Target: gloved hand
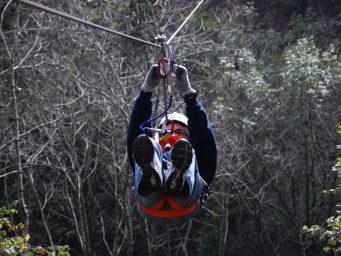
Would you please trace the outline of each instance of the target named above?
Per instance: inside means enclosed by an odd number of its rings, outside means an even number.
[[[158,75],[157,71],[158,65],[156,64],[154,64],[149,70],[144,82],[142,85],[141,89],[149,92],[153,92],[155,88],[156,88],[160,81],[160,77]]]
[[[176,80],[175,87],[177,87],[181,92],[183,96],[192,92],[196,92],[192,88],[189,81],[188,73],[187,69],[183,66],[178,66],[176,70]]]

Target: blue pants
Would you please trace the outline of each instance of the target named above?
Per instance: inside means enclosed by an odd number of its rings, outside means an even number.
[[[186,208],[187,208],[196,203],[201,197],[202,191],[203,189],[199,174],[198,167],[194,150],[193,153],[192,163],[186,173],[184,189],[182,191],[179,195],[170,197],[180,206]],[[134,186],[132,192],[133,198],[139,203],[148,208],[155,206],[163,197],[165,193],[163,187],[159,190],[155,191],[151,191],[148,193],[140,193],[138,189],[142,180],[142,170],[135,162],[135,167]],[[151,222],[161,224],[181,224],[193,218],[200,210],[200,202],[195,210],[183,216],[168,218],[162,218],[151,216],[146,213],[138,206],[138,211],[142,217]],[[162,152],[161,147],[155,140],[151,139],[154,147],[154,153],[163,163],[163,171],[162,169],[163,180],[165,184],[166,175],[170,162],[171,151],[163,155]],[[167,203],[165,203],[160,210],[173,210],[171,206]]]

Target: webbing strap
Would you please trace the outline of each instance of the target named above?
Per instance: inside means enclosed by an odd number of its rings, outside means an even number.
[[[145,212],[149,215],[154,217],[165,218],[169,218],[180,217],[190,213],[194,210],[196,209],[200,202],[200,198],[191,206],[187,208],[182,207],[177,204],[171,197],[165,194],[159,202],[154,206],[150,208],[148,208],[139,203],[138,203],[141,210]],[[167,201],[174,210],[159,210],[166,201]]]

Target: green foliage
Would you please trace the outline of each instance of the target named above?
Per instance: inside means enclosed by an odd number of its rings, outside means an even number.
[[[305,25],[303,17],[300,15],[292,15],[290,23],[291,29],[289,33],[289,42],[294,42],[298,38],[300,34],[304,33],[305,29]]]
[[[332,216],[328,218],[326,222],[327,226],[327,230],[323,228],[318,225],[314,225],[309,228],[305,225],[303,227],[303,233],[307,234],[307,238],[313,238],[318,236],[320,241],[323,241],[327,243],[323,250],[328,253],[333,253],[338,256],[341,251],[341,210],[336,210],[336,216]],[[338,177],[341,177],[341,144],[336,147],[338,151],[339,156],[337,159],[337,163],[333,166],[332,171],[337,173]],[[324,192],[327,193],[336,194],[341,193],[341,186],[339,185],[336,189],[332,189]],[[338,122],[336,125],[336,132],[341,135],[341,126]],[[336,205],[337,209],[341,207],[341,205]]]
[[[10,215],[19,213],[14,208],[18,203],[18,201],[14,201],[8,210],[6,207],[1,207],[0,210],[1,219],[0,220],[0,256],[7,256],[26,255],[30,256],[37,255],[41,255],[56,256],[54,255],[63,256],[69,256],[69,246],[57,246],[54,248],[49,247],[45,248],[40,246],[32,247],[28,242],[30,238],[30,234],[26,234],[23,236],[19,236],[17,233],[18,230],[24,230],[24,224],[20,223],[13,226],[12,222],[9,219]]]
[[[311,40],[304,38],[297,41],[297,43],[288,48],[284,54],[285,61],[285,65],[282,67],[280,75],[282,76],[284,89],[293,97],[298,97],[306,93],[310,94],[316,99],[331,93],[330,85],[336,84],[341,81],[341,66],[339,62],[340,57],[335,52],[333,45],[325,52],[321,52],[315,45],[312,39]]]
[[[201,26],[203,30],[211,29],[212,30],[216,29],[219,27],[219,23],[212,13],[212,10],[206,9],[201,12],[201,15],[194,16],[196,17],[196,21],[195,25],[198,30]]]
[[[336,255],[341,252],[341,211],[336,211],[336,215],[335,217],[333,216],[327,219],[326,224],[327,222],[327,229],[322,228],[318,225],[314,225],[308,229],[307,225],[303,226],[303,233],[306,233],[308,238],[314,238],[315,236],[319,236],[319,240],[321,241],[325,241],[328,243],[327,244],[323,249],[324,252],[332,252]],[[341,205],[337,205],[337,207],[340,207]]]
[[[92,22],[98,24],[98,23],[100,19],[98,15],[96,13],[91,19]]]
[[[256,62],[256,59],[250,50],[244,48],[240,50],[238,54],[238,58],[240,67],[240,72],[237,72],[235,76],[235,83],[236,87],[245,90],[246,93],[249,99],[255,102],[259,101],[262,98],[267,98],[269,95],[269,86],[265,80],[262,74],[258,68],[259,63]]]
[[[199,232],[200,232],[200,239],[198,245],[200,248],[200,254],[198,255],[206,255],[209,253],[213,253],[217,254],[219,250],[219,242],[222,231],[221,228],[221,222],[222,222],[221,218],[214,216],[206,215],[206,220],[209,225],[202,225]],[[216,211],[219,209],[215,209]]]

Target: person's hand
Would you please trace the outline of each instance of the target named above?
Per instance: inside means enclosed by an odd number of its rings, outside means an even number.
[[[176,70],[176,80],[175,87],[177,87],[181,92],[183,96],[192,92],[194,92],[194,91],[191,86],[189,80],[188,73],[187,69],[183,66],[178,66]]]
[[[149,70],[144,82],[142,85],[141,89],[144,91],[151,92],[153,92],[155,88],[156,88],[160,81],[160,77],[158,75],[157,71],[158,65],[156,64],[154,64]]]

